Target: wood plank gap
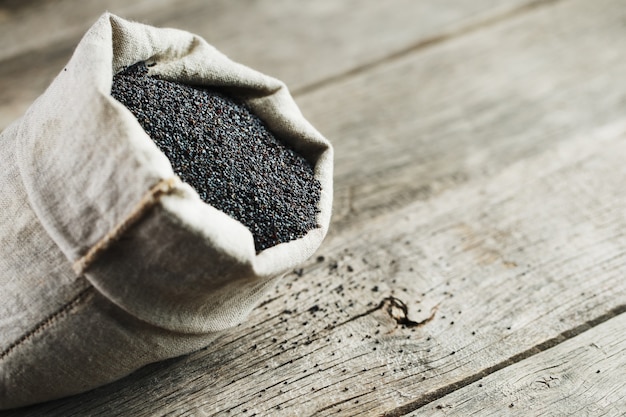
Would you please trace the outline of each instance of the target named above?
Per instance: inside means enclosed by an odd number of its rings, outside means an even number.
[[[292,95],[296,97],[327,86],[338,83],[353,76],[364,73],[372,69],[385,64],[402,58],[410,54],[423,50],[429,49],[446,42],[490,27],[514,17],[519,16],[540,8],[545,7],[564,1],[565,0],[536,0],[521,5],[467,25],[456,29],[426,38],[404,48],[387,55],[380,58],[355,67],[349,70],[309,84],[292,90]]]
[[[398,417],[406,415],[448,395],[489,375],[556,346],[589,330],[619,315],[626,313],[626,304],[622,304],[595,318],[581,324],[569,330],[564,331],[558,335],[485,369],[477,373],[445,386],[426,394],[414,401],[396,408],[382,415],[382,417]]]

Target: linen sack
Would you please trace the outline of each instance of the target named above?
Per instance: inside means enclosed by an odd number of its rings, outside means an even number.
[[[78,393],[114,381],[149,363],[180,355],[208,346],[217,333],[240,323],[281,276],[314,253],[326,233],[330,217],[332,193],[332,147],[303,117],[283,83],[228,59],[198,36],[176,29],[158,29],[105,13],[84,36],[70,60],[42,96],[37,99],[22,118],[4,130],[0,140],[0,409],[12,408]],[[154,62],[149,73],[186,84],[223,87],[247,104],[269,129],[312,163],[321,187],[318,226],[303,237],[256,253],[251,233],[241,223],[200,200],[198,194],[174,175],[171,165],[127,109],[110,96],[113,74],[140,61]]]

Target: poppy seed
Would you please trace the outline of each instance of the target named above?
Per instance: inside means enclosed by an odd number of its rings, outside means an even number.
[[[252,234],[257,252],[281,243],[297,239],[318,226],[316,221],[321,188],[319,181],[315,178],[312,164],[290,147],[274,136],[262,121],[242,102],[213,89],[186,85],[150,76],[145,63],[141,62],[130,67],[114,76],[111,95],[129,109],[149,136],[169,159],[176,174],[195,189],[202,200],[244,224]]]

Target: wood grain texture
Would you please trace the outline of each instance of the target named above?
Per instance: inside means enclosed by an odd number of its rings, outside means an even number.
[[[417,411],[410,416],[530,416],[623,416],[626,408],[626,339],[624,332],[626,325],[626,315],[622,314],[577,337],[527,360],[495,373]]]
[[[626,16],[618,1],[600,1],[591,11],[589,2],[567,1],[546,6],[515,17],[484,30],[455,39],[398,59],[346,80],[298,97],[297,101],[312,123],[333,140],[336,151],[336,180],[334,217],[331,233],[342,233],[343,226],[368,219],[419,199],[425,200],[467,181],[481,181],[519,159],[529,157],[576,135],[622,118],[626,94],[622,74],[626,72],[626,64],[618,51],[626,49],[626,31],[622,22]]]
[[[391,5],[374,1],[344,1],[294,2],[287,0],[236,1],[168,0],[129,2],[118,0],[95,1],[57,0],[32,1],[32,7],[0,8],[0,131],[22,114],[64,66],[83,33],[101,13],[107,9],[122,16],[158,26],[178,27],[199,34],[234,59],[285,81],[292,90],[304,88],[423,44],[493,21],[543,0],[493,0],[421,2],[398,0]]]
[[[624,313],[626,302],[626,230],[624,193],[626,142],[624,64],[624,12],[619,0],[563,0],[524,10],[505,19],[416,48],[308,89],[303,87],[297,99],[307,116],[336,145],[336,209],[331,232],[319,255],[286,278],[245,323],[221,337],[208,349],[142,369],[124,380],[83,395],[0,415],[161,415],[184,416],[229,415],[399,415],[426,409],[478,380],[491,378],[561,346],[569,338],[586,336],[596,326]],[[607,407],[620,405],[622,394],[608,397]],[[607,383],[620,388],[614,374],[606,373]]]

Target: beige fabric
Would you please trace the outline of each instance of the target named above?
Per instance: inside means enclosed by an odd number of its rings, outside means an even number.
[[[22,117],[0,135],[0,386],[0,408],[10,408],[82,392],[122,377],[148,363],[190,352],[209,344],[217,332],[240,323],[279,277],[312,255],[325,236],[330,219],[332,195],[332,147],[302,116],[283,83],[230,60],[200,38],[184,31],[152,28],[105,13],[80,41],[70,62]],[[141,60],[157,63],[149,71],[165,78],[192,84],[229,87],[229,92],[244,100],[274,133],[290,143],[313,164],[322,188],[318,219],[320,226],[300,239],[273,247],[256,254],[251,234],[242,224],[201,201],[196,192],[176,178],[168,161],[125,107],[109,96],[114,73]]]

